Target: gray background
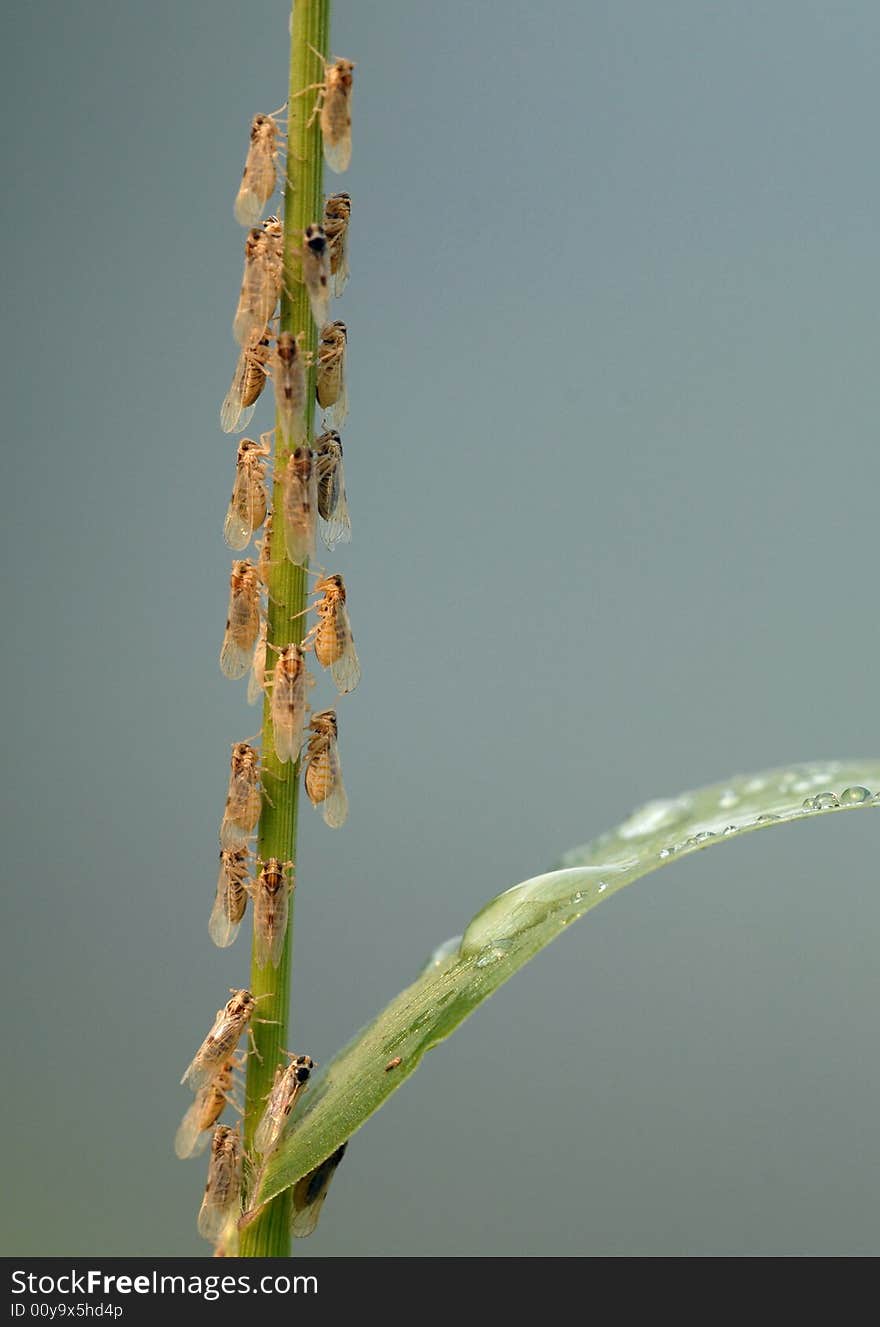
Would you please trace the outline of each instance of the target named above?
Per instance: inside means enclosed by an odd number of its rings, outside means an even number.
[[[340,182],[353,196],[352,281],[339,310],[349,323],[352,415],[344,436],[356,541],[341,555],[365,677],[340,716],[351,822],[335,835],[306,807],[299,866],[294,1046],[323,1061],[492,895],[656,796],[793,759],[878,753],[876,681],[878,184],[876,140],[880,7],[865,3],[417,3],[336,3],[332,48],[357,60],[354,165]],[[176,1082],[229,985],[246,981],[246,948],[214,951],[206,934],[229,749],[257,720],[217,667],[230,557],[220,538],[235,449],[216,421],[236,354],[229,327],[240,275],[242,236],[231,215],[251,114],[285,99],[288,12],[279,2],[9,4],[4,19],[5,404],[6,680],[5,1142],[4,1252],[206,1254],[194,1228],[204,1166],[175,1161],[170,1140],[188,1098]],[[352,1144],[309,1252],[321,1254],[878,1254],[877,832],[872,816],[844,817],[733,843],[637,885],[564,936],[437,1052]]]

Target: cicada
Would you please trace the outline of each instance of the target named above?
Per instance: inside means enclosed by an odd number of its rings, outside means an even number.
[[[299,757],[307,704],[307,689],[313,680],[306,670],[302,648],[293,641],[280,652],[273,671],[271,704],[270,709],[272,720],[275,752],[280,762],[296,761]]]
[[[257,335],[261,338],[274,312],[281,291],[283,268],[281,226],[276,218],[269,218],[262,227],[254,227],[248,233],[245,243],[245,262],[241,289],[233,324],[233,335],[240,346],[249,347]]]
[[[337,193],[328,197],[325,203],[322,225],[330,245],[330,263],[333,293],[337,298],[342,294],[350,275],[348,256],[348,230],[351,212],[351,199],[347,193]]]
[[[331,265],[331,246],[321,225],[310,224],[304,232],[301,261],[303,281],[309,298],[312,314],[317,327],[321,328],[327,320],[329,312]]]
[[[346,604],[346,592],[343,578],[337,574],[317,580],[314,591],[321,597],[313,604],[319,620],[309,633],[308,640],[313,642],[315,654],[320,664],[329,670],[339,692],[343,694],[353,691],[360,678],[360,667]]]
[[[239,443],[234,484],[224,523],[224,537],[227,544],[238,551],[244,549],[265,520],[268,507],[268,497],[265,472],[269,448],[246,438]]]
[[[237,1127],[221,1126],[215,1129],[212,1139],[207,1181],[197,1223],[199,1234],[213,1243],[222,1242],[224,1255],[235,1251],[238,1217],[241,1210],[243,1159],[242,1146]]]
[[[256,1152],[265,1154],[272,1149],[280,1137],[298,1099],[307,1086],[310,1075],[315,1066],[313,1060],[307,1055],[292,1057],[291,1063],[285,1068],[277,1067],[272,1088],[269,1095],[266,1108],[254,1135],[254,1148]]]
[[[283,863],[277,858],[272,857],[262,864],[257,878],[250,887],[253,903],[255,948],[255,960],[260,967],[277,967],[281,959],[287,930],[290,891],[293,889],[292,862]]]
[[[315,555],[315,547],[318,510],[318,472],[310,449],[306,446],[300,446],[289,456],[282,480],[282,517],[287,556],[294,565],[303,565]]]
[[[321,808],[325,823],[331,828],[340,827],[348,816],[348,801],[343,782],[337,742],[337,723],[336,712],[332,709],[314,713],[311,718],[307,749],[304,759],[304,781],[307,794],[313,805]]]
[[[248,874],[249,854],[247,849],[222,849],[220,853],[220,864],[215,898],[208,924],[209,935],[215,945],[221,948],[229,947],[235,939],[245,912],[248,897],[246,883]]]
[[[255,1005],[254,997],[246,988],[232,991],[232,996],[223,1009],[218,1011],[213,1025],[181,1079],[181,1083],[187,1084],[195,1093],[204,1087],[230,1057],[236,1048],[242,1033],[249,1024]]]
[[[315,440],[315,466],[317,473],[317,497],[319,522],[324,543],[330,551],[339,543],[348,543],[351,538],[351,524],[344,481],[343,460],[343,451],[339,432],[330,429]]]
[[[236,560],[232,564],[228,613],[220,657],[220,669],[226,676],[234,679],[243,677],[249,668],[260,627],[260,584],[255,567],[249,560]]]
[[[304,412],[306,385],[303,358],[296,339],[291,332],[280,332],[276,342],[276,347],[271,359],[271,374],[273,381],[279,425],[283,441],[287,446],[297,446],[305,441],[306,431]]]
[[[338,320],[323,326],[319,342],[316,383],[316,394],[318,403],[327,413],[326,420],[336,428],[342,428],[348,413],[348,400],[346,378],[347,327],[344,322]]]
[[[247,427],[253,415],[256,403],[264,388],[267,377],[266,366],[269,356],[269,334],[266,328],[262,333],[258,331],[253,333],[241,349],[231,384],[222,404],[220,414],[221,429],[226,433],[241,432]]]
[[[277,143],[279,132],[278,125],[272,114],[258,114],[251,120],[250,143],[241,182],[235,202],[234,209],[235,219],[243,226],[252,227],[257,225],[264,209],[275,189],[276,177]]]
[[[233,1086],[233,1061],[231,1058],[219,1071],[197,1094],[194,1101],[185,1114],[175,1136],[175,1153],[181,1160],[200,1154],[208,1143],[208,1134],[215,1124],[226,1105]]]

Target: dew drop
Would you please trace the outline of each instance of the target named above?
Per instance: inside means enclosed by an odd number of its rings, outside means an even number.
[[[731,824],[726,826],[725,826],[722,832],[724,835],[728,835],[738,832],[739,826],[735,824]]]
[[[839,806],[840,802],[838,797],[834,792],[827,791],[819,794],[815,797],[814,802],[817,810],[828,809]]]
[[[678,822],[689,809],[691,799],[679,798],[672,800],[657,800],[650,802],[635,812],[619,827],[617,832],[620,837],[626,839],[643,837],[669,827]]]
[[[475,963],[475,968],[484,968],[493,965],[505,957],[509,946],[501,943],[494,945],[482,953]]]
[[[845,788],[840,797],[840,801],[841,805],[848,805],[861,804],[867,802],[871,797],[871,793],[867,788],[857,785]]]
[[[818,804],[818,800],[815,798],[806,798],[802,804],[802,809],[806,811],[816,810],[819,809]]]
[[[770,823],[778,821],[782,818],[779,815],[771,813],[764,813],[758,816],[757,816],[754,823],[757,825]]]
[[[672,856],[674,852],[674,848],[670,847],[665,847],[660,850],[658,855],[660,859],[665,860]]]
[[[603,881],[600,881],[597,888],[597,892],[600,894],[605,892],[607,890],[608,886],[607,882]]]
[[[446,940],[433,951],[424,967],[423,972],[445,965],[450,959],[458,956],[462,935],[456,935]]]

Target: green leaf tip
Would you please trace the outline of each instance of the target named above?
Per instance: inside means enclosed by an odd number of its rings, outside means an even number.
[[[438,947],[414,983],[404,990],[330,1062],[315,1083],[292,1127],[265,1164],[258,1197],[261,1202],[283,1191],[329,1156],[361,1126],[414,1071],[425,1053],[445,1039],[476,1007],[576,919],[630,883],[685,856],[750,832],[835,812],[880,806],[880,759],[817,762],[739,777],[673,798],[648,802],[612,831],[565,855],[558,869],[514,886],[490,901],[473,918],[461,936]]]

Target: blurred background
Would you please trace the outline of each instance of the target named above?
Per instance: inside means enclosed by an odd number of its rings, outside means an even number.
[[[346,577],[364,680],[340,708],[341,749],[352,816],[339,834],[302,808],[292,1047],[324,1061],[496,892],[541,870],[648,799],[791,760],[880,754],[873,686],[879,628],[869,589],[877,560],[877,333],[880,185],[875,164],[880,8],[868,0],[706,4],[702,0],[364,4],[336,0],[332,49],[357,61],[352,170],[329,184],[352,194],[351,282],[337,310],[348,323],[351,413],[343,439],[355,541],[333,563]],[[221,953],[206,936],[231,741],[253,734],[259,718],[217,667],[231,560],[221,536],[237,445],[217,423],[237,352],[229,329],[241,275],[243,232],[231,215],[252,115],[286,99],[288,11],[285,2],[45,1],[4,9],[6,482],[5,825],[6,1182],[1,1248],[8,1254],[209,1254],[194,1228],[205,1163],[176,1161],[171,1139],[190,1098],[177,1081],[230,987],[247,981],[246,940]],[[456,1033],[353,1141],[307,1252],[324,1255],[878,1255],[878,831],[873,816],[842,816],[736,842],[642,881],[567,933]]]

